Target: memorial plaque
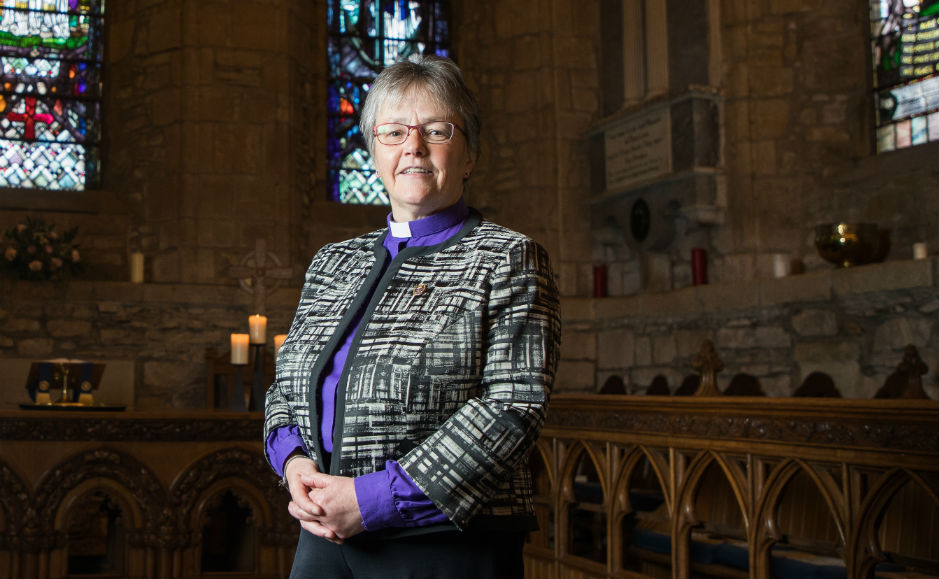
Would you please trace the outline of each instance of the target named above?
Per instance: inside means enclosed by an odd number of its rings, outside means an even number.
[[[669,109],[664,107],[629,119],[608,129],[605,134],[605,170],[607,192],[623,191],[633,185],[651,180],[671,172],[671,146]]]

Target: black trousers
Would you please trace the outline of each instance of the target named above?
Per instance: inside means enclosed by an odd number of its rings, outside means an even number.
[[[302,530],[290,576],[297,579],[318,578],[429,578],[475,579],[494,578],[520,579],[524,576],[523,549],[526,533],[517,533],[469,531],[448,531],[388,539],[372,537],[365,533],[355,536],[339,546]]]

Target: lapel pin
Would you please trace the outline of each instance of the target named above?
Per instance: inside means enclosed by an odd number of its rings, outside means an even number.
[[[423,282],[419,284],[413,289],[413,294],[414,296],[418,296],[422,294],[427,290],[427,285]]]

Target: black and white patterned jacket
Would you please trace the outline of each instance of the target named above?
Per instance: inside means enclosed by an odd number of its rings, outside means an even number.
[[[533,512],[527,458],[543,424],[559,356],[560,322],[558,296],[547,253],[540,245],[516,232],[486,221],[474,210],[458,235],[437,246],[404,248],[378,280],[381,262],[390,258],[382,244],[386,228],[344,242],[326,245],[317,253],[308,269],[296,316],[278,356],[276,380],[267,393],[264,437],[281,426],[298,425],[307,448],[323,470],[316,390],[329,354],[333,351],[361,305],[366,309],[338,386],[331,474],[356,476],[382,469],[386,460],[396,460],[427,496],[459,529],[479,521],[495,522],[507,529],[529,521]],[[378,287],[368,304],[362,303],[372,283]]]

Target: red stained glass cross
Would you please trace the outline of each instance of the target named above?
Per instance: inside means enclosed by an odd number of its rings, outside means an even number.
[[[31,141],[35,139],[35,123],[40,122],[51,124],[54,119],[51,114],[43,113],[36,114],[36,98],[26,96],[25,101],[26,108],[24,113],[18,113],[12,112],[7,115],[7,119],[13,122],[21,122],[25,123],[24,136],[24,140]]]

